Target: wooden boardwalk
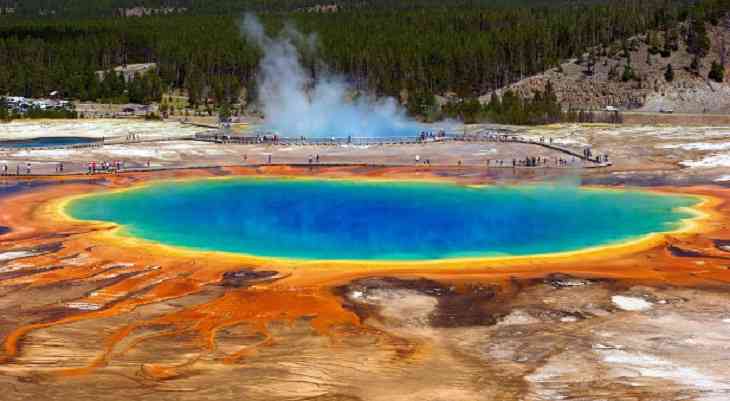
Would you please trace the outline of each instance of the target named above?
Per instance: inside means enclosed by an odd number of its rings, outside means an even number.
[[[204,133],[196,134],[194,140],[224,144],[291,146],[374,146],[443,143],[463,142],[480,143],[517,143],[544,147],[592,164],[592,167],[609,167],[612,163],[589,158],[575,150],[545,141],[539,141],[517,135],[494,132],[480,132],[475,134],[459,135],[450,134],[445,136],[428,137],[424,139],[419,136],[409,137],[342,137],[320,138],[306,138],[276,137],[270,135],[245,136],[206,132]]]
[[[612,163],[593,158],[589,158],[575,150],[543,140],[536,140],[510,133],[506,134],[500,131],[484,131],[463,135],[449,134],[444,136],[428,137],[415,136],[411,137],[342,137],[320,138],[303,138],[275,137],[271,135],[246,136],[222,134],[218,131],[206,131],[201,133],[159,137],[130,139],[130,136],[122,136],[103,138],[91,143],[62,145],[45,147],[21,148],[17,147],[5,148],[0,149],[6,151],[98,148],[107,145],[118,145],[187,140],[227,144],[285,146],[389,146],[421,144],[474,143],[517,143],[534,146],[540,146],[569,156],[588,164],[580,168],[591,168],[610,167]],[[505,169],[513,166],[504,165]],[[149,170],[149,168],[143,168],[139,170]],[[353,163],[359,165],[363,163]],[[195,166],[199,168],[204,166]],[[214,166],[205,166],[209,168]]]

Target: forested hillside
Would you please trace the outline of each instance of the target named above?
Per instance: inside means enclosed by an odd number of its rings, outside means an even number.
[[[337,11],[368,10],[399,10],[457,8],[467,9],[505,7],[531,7],[542,6],[560,7],[580,4],[585,5],[602,3],[606,0],[450,0],[446,2],[438,0],[272,0],[68,0],[0,0],[0,8],[12,8],[15,15],[26,17],[44,16],[49,17],[101,17],[119,15],[118,10],[141,7],[153,10],[166,10],[170,12],[194,15],[223,15],[247,11],[263,13],[277,13],[297,11],[310,11],[319,6],[336,6]]]
[[[691,20],[713,23],[730,8],[730,0],[704,0],[694,4],[668,0],[639,0],[564,2],[561,7],[536,5],[532,2],[510,5],[506,2],[462,1],[459,7],[437,8],[441,2],[426,0],[394,2],[377,1],[371,2],[345,1],[338,13],[289,12],[313,4],[306,0],[272,2],[279,6],[267,8],[261,18],[271,30],[279,30],[287,20],[304,32],[317,32],[320,44],[319,54],[307,56],[305,63],[313,74],[317,72],[319,58],[362,88],[397,97],[405,88],[413,99],[429,99],[434,94],[453,92],[462,97],[475,97],[558,65],[562,60],[582,54],[585,49],[601,44],[621,43],[624,39],[651,29],[659,31],[674,29],[680,22]],[[159,64],[159,77],[164,87],[187,89],[193,104],[209,97],[220,103],[236,100],[242,87],[252,87],[261,51],[245,41],[239,31],[239,15],[193,15],[189,13],[135,18],[36,18],[0,17],[0,94],[41,96],[58,89],[70,97],[91,100],[122,95],[126,87],[110,83],[99,83],[95,71],[125,64],[154,62]],[[158,1],[142,1],[147,6],[184,6],[196,11],[203,3],[212,7],[256,8],[271,3],[261,0],[200,0]],[[24,0],[23,7],[123,7],[142,3],[138,1]]]

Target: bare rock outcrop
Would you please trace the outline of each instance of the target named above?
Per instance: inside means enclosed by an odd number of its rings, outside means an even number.
[[[496,92],[500,95],[509,89],[524,97],[530,97],[536,91],[543,91],[547,83],[551,83],[559,100],[566,109],[585,110],[597,110],[612,106],[625,110],[656,112],[668,110],[690,113],[730,113],[730,68],[726,71],[724,83],[720,83],[709,80],[708,75],[713,62],[719,62],[723,54],[727,54],[730,43],[730,23],[724,21],[716,26],[708,25],[707,30],[712,43],[708,55],[701,60],[698,73],[690,70],[693,55],[687,52],[686,43],[680,38],[677,50],[667,57],[650,52],[649,40],[646,34],[633,38],[629,57],[616,47],[603,49],[594,49],[595,57],[587,53],[579,59],[570,60],[558,67],[524,79]],[[665,77],[665,72],[671,63],[674,73],[674,80],[669,83]],[[623,77],[626,65],[630,65],[631,77]],[[479,99],[488,103],[491,92]]]

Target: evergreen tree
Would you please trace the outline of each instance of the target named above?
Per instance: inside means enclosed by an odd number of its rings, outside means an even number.
[[[672,82],[674,79],[674,72],[673,68],[671,64],[668,64],[665,71],[664,76],[666,81],[668,82]]]
[[[0,122],[10,122],[12,119],[11,113],[8,107],[7,100],[3,97],[4,98],[0,98]]]
[[[687,40],[687,48],[688,52],[695,55],[700,58],[705,57],[710,48],[710,40],[707,34],[704,18],[700,14],[699,12],[696,12],[691,19],[688,31]]]
[[[497,114],[501,113],[502,109],[501,100],[497,94],[495,93],[497,92],[492,92],[491,96],[489,101],[485,107],[485,111],[488,113],[493,113]]]
[[[719,63],[715,61],[713,61],[710,72],[709,71],[708,78],[715,81],[721,84],[724,80],[724,76],[725,70],[723,66]]]
[[[647,43],[649,47],[648,51],[650,55],[655,55],[659,53],[660,51],[660,46],[659,41],[657,37],[657,33],[653,30],[650,30],[647,35]]]
[[[689,67],[690,71],[692,71],[694,74],[699,75],[700,71],[701,64],[700,57],[699,55],[695,55],[692,59],[691,63]]]
[[[228,121],[231,117],[231,108],[229,103],[227,102],[223,102],[220,107],[219,110],[219,119],[222,121]]]
[[[624,65],[624,70],[622,74],[621,79],[623,82],[627,82],[635,78],[635,75],[632,67],[628,64]]]
[[[188,94],[188,102],[193,108],[197,108],[201,104],[203,88],[204,86],[201,75],[193,70],[189,70],[185,82],[186,83],[185,88]]]
[[[436,100],[434,95],[428,91],[422,89],[412,91],[409,95],[407,107],[409,113],[414,116],[428,116],[432,111],[436,104]]]

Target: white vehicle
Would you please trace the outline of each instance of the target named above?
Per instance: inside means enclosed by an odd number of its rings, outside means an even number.
[[[662,108],[661,110],[660,108],[660,113],[669,114],[675,113],[673,112],[675,111],[671,108]]]
[[[617,112],[619,111],[617,107],[613,106],[606,106],[605,111],[610,112]]]

